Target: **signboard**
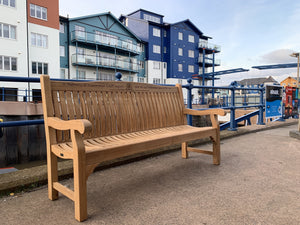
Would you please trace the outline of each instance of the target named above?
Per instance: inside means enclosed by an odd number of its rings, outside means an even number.
[[[283,88],[282,86],[268,85],[266,87],[266,101],[265,113],[266,111],[265,117],[268,118],[277,117],[281,117],[282,115],[282,98]]]

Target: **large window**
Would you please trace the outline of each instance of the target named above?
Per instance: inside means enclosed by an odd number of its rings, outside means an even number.
[[[188,57],[193,58],[194,58],[194,51],[193,50],[189,50],[188,53]]]
[[[153,69],[160,69],[160,62],[153,62]]]
[[[159,53],[161,53],[160,46],[158,45],[153,45],[153,53],[161,54]]]
[[[194,66],[192,65],[188,65],[188,72],[193,73],[194,73]]]
[[[179,56],[183,56],[183,49],[182,48],[178,48],[178,54]]]
[[[1,56],[0,54],[0,70],[11,71],[17,71],[17,58],[13,57],[5,56]]]
[[[16,26],[11,25],[7,24],[4,24],[0,23],[0,37],[11,39],[16,39]]]
[[[0,5],[3,5],[13,7],[15,8],[16,5],[15,0],[0,0]]]
[[[60,22],[60,26],[59,27],[60,33],[65,33],[65,26],[63,22]]]
[[[32,74],[37,74],[39,75],[44,74],[48,74],[48,63],[36,62],[32,62]]]
[[[85,31],[85,27],[79,26],[80,25],[75,25],[75,32],[76,38],[84,38],[85,40],[86,36]]]
[[[30,4],[30,16],[38,19],[47,20],[47,8],[32,4]]]
[[[31,45],[33,46],[45,48],[48,48],[48,36],[46,35],[44,35],[36,33],[31,33]]]
[[[183,33],[181,32],[178,33],[178,38],[179,40],[183,40]]]
[[[153,78],[153,84],[160,84],[161,82],[159,78]]]
[[[182,64],[178,64],[178,71],[181,72],[183,71],[182,66]]]
[[[192,43],[194,43],[194,36],[192,35],[188,35],[188,41]]]
[[[60,55],[61,57],[65,57],[65,46],[60,46]]]
[[[160,23],[160,18],[159,17],[151,16],[153,15],[144,14],[144,19],[150,21],[157,23]]]
[[[161,33],[160,29],[156,28],[153,28],[153,36],[159,37],[161,36],[160,32]]]

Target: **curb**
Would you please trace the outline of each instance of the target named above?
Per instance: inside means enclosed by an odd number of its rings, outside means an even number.
[[[47,165],[38,166],[24,169],[13,172],[0,175],[0,197],[4,195],[8,195],[12,192],[16,192],[27,191],[33,188],[43,185],[47,183]],[[228,130],[221,131],[220,135],[221,140],[232,138],[247,134],[293,125],[298,123],[298,119],[290,119],[283,122],[277,122],[269,123],[265,125],[253,125],[244,127],[240,127],[237,131],[226,131]],[[145,152],[121,158],[116,160],[108,161],[102,163],[94,170],[96,171],[136,161],[166,153],[180,149],[180,145],[173,145],[168,147],[167,147]],[[58,170],[59,180],[60,180],[72,177],[72,160],[67,160],[58,163]],[[209,139],[205,139],[192,142],[191,145],[196,145],[206,143],[210,140]]]

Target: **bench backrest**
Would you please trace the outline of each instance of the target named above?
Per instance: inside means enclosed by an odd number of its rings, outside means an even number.
[[[92,123],[93,127],[92,132],[88,133],[85,138],[97,137],[139,131],[172,126],[186,124],[186,118],[183,113],[184,105],[181,86],[177,85],[176,87],[155,85],[142,83],[109,81],[82,82],[62,81],[51,81],[48,76],[41,76],[41,83],[43,99],[45,117],[57,117],[64,120],[77,119],[87,119]],[[56,138],[58,143],[69,140],[69,133],[65,133],[57,131]]]

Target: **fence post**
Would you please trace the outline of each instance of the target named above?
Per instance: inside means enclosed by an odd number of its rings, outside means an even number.
[[[263,106],[264,100],[264,89],[263,85],[262,85],[259,91],[260,91],[260,99],[259,114],[258,121],[258,125],[265,125],[264,120],[264,114],[263,116],[264,110],[264,104]]]
[[[120,72],[117,72],[115,75],[116,81],[121,81],[122,75]]]
[[[187,81],[188,82],[187,87],[187,108],[193,109],[192,108],[192,91],[193,87],[192,80],[191,78],[188,78]],[[192,126],[192,115],[188,115],[187,117],[188,123],[188,125]]]
[[[235,131],[237,130],[236,126],[235,117],[235,91],[237,84],[237,82],[235,81],[233,82],[232,82],[230,86],[231,87],[230,91],[231,89],[231,103],[230,112],[231,110],[230,115],[230,128],[227,130],[231,131]]]

